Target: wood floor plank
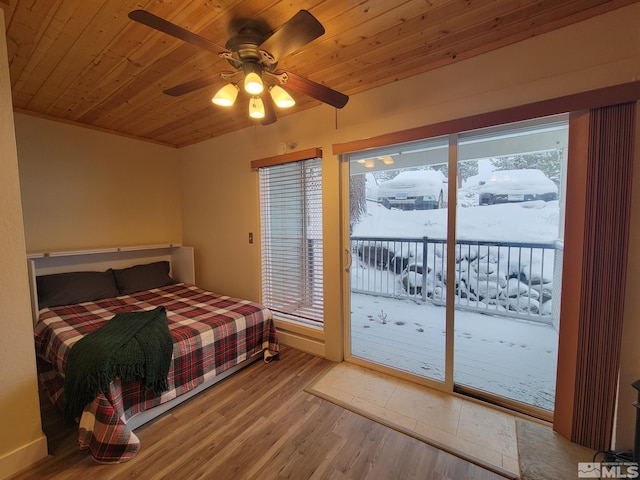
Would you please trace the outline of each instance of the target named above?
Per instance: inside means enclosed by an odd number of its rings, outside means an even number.
[[[50,456],[16,475],[12,480],[41,479],[68,480],[83,478],[95,480],[128,479],[201,479],[276,480],[284,479],[305,480],[420,479],[463,480],[467,479],[502,480],[500,476],[305,392],[304,388],[332,363],[284,346],[280,359],[269,364],[257,362],[135,431],[143,446],[137,456],[127,463],[116,465],[97,465],[88,453],[76,449],[76,427],[63,424],[58,411],[43,402],[43,428],[49,439]]]

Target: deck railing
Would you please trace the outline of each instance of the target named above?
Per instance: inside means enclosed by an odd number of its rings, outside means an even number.
[[[559,243],[499,242],[458,240],[456,244],[455,289],[455,302],[456,308],[550,323],[557,321],[559,294],[553,295],[560,286],[560,273],[562,247]],[[426,301],[443,306],[446,301],[446,285],[449,277],[446,267],[446,239],[416,238],[363,237],[351,237],[351,249],[354,260],[351,270],[351,290],[358,293]]]

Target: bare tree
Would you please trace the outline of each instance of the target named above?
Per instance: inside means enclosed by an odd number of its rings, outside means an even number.
[[[349,211],[350,217],[349,219],[350,233],[353,229],[353,225],[357,224],[367,212],[366,197],[366,181],[365,174],[359,174],[355,175],[351,175],[349,182]]]

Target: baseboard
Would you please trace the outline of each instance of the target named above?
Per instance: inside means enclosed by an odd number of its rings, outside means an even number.
[[[43,434],[29,443],[22,446],[17,449],[0,456],[0,479],[5,479],[19,472],[19,471],[48,456],[47,437]]]
[[[278,330],[278,339],[279,343],[316,356],[325,357],[325,347],[324,342],[317,339],[307,337],[294,332],[283,330]]]

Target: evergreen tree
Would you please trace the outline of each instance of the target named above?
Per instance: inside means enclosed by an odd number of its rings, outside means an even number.
[[[478,175],[479,171],[479,166],[477,160],[472,160],[470,161],[463,161],[458,163],[458,177],[461,181],[465,180],[474,175]]]

